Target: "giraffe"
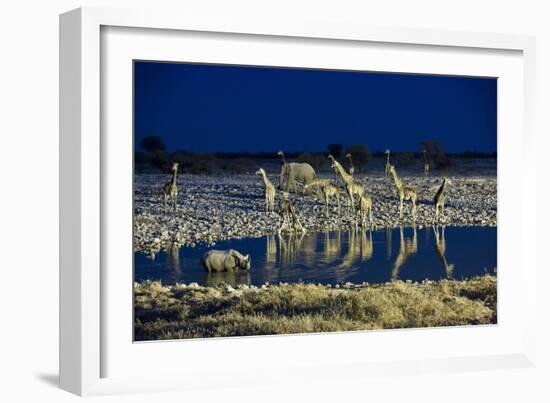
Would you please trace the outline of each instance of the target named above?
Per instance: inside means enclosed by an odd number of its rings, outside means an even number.
[[[372,197],[368,195],[362,194],[359,196],[360,200],[360,207],[361,227],[363,228],[365,227],[367,214],[368,213],[370,224],[372,228],[373,223],[372,210]]]
[[[349,173],[352,177],[354,175],[354,171],[355,172],[351,153],[347,153],[345,156],[349,161]]]
[[[413,220],[416,221],[416,204],[417,196],[416,192],[412,187],[406,186],[398,175],[393,165],[391,165],[389,170],[394,180],[395,185],[398,191],[400,200],[400,219],[402,219],[403,205],[403,200],[411,200],[412,204],[412,212]]]
[[[282,192],[281,198],[279,202],[279,213],[281,217],[282,222],[278,230],[279,234],[290,226],[292,231],[296,231],[298,228],[301,232],[305,232],[305,230],[301,224],[297,215],[295,208],[290,199],[288,192]]]
[[[175,212],[177,209],[177,198],[178,194],[177,183],[177,173],[179,164],[176,162],[174,162],[171,169],[172,173],[172,177],[170,182],[166,183],[163,188],[164,207],[165,213],[166,211],[168,199],[170,199],[173,203],[173,207]]]
[[[414,224],[413,229],[413,235],[412,239],[405,239],[403,226],[400,226],[400,242],[398,254],[394,263],[392,270],[391,276],[393,280],[397,279],[398,273],[399,275],[399,270],[410,256],[416,255],[418,249],[417,238],[417,234],[416,227]]]
[[[277,156],[280,156],[282,161],[282,163],[283,165],[287,163],[286,158],[285,160],[284,152],[281,150],[280,149],[277,153]]]
[[[437,224],[439,221],[439,209],[441,209],[441,215],[443,219],[444,205],[446,199],[445,190],[446,185],[450,183],[449,179],[444,178],[441,185],[436,193],[434,197],[434,207],[435,209],[433,223]]]
[[[274,185],[271,182],[267,176],[266,171],[262,168],[255,172],[257,175],[261,175],[264,183],[265,190],[265,194],[266,212],[274,211],[275,189]]]
[[[325,203],[326,214],[329,215],[329,197],[334,196],[337,202],[338,212],[340,212],[340,193],[338,187],[333,183],[329,180],[325,179],[316,179],[304,186],[304,192],[311,188],[320,187],[323,194],[324,199]]]
[[[390,165],[391,167],[390,160],[390,150],[388,149],[385,150],[386,158],[385,169],[384,173],[386,181],[387,181],[390,175]]]
[[[446,255],[445,226],[442,226],[441,234],[439,231],[439,227],[433,226],[433,228],[435,239],[435,248],[438,255],[440,259],[444,266],[447,278],[452,278],[453,273],[454,269],[454,264],[450,264],[447,262]]]
[[[340,163],[330,154],[328,158],[332,161],[331,167],[339,173],[341,177],[345,184],[346,190],[350,200],[350,207],[353,213],[355,213],[354,194],[362,195],[364,193],[364,189],[361,183],[357,180],[347,173]]]
[[[423,154],[424,173],[425,176],[428,176],[429,174],[430,165],[429,160],[427,157],[427,153],[426,149],[424,149],[422,150]]]
[[[283,181],[286,173],[284,169],[284,167],[288,167],[287,162],[283,151],[279,150],[277,153],[277,156],[281,157],[281,170],[279,179],[279,183],[277,189],[282,190],[283,190]]]

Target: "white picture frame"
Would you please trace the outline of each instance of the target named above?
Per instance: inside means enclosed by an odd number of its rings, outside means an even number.
[[[123,10],[83,7],[60,16],[60,386],[79,395],[126,393],[277,382],[295,382],[294,378],[320,380],[326,377],[344,379],[383,373],[394,374],[533,366],[535,358],[535,322],[528,314],[535,311],[535,284],[527,279],[536,277],[535,244],[527,236],[535,227],[535,211],[530,208],[526,190],[535,185],[536,177],[521,164],[511,167],[506,149],[513,147],[520,156],[520,161],[527,161],[534,152],[534,133],[535,41],[529,36],[357,26],[318,21],[281,21],[236,19],[227,21],[143,10]],[[117,32],[130,38],[140,31],[146,36],[140,38],[142,49],[164,40],[155,55],[151,49],[142,51],[147,59],[173,59],[173,45],[180,39],[179,34],[192,33],[196,41],[215,33],[215,41],[229,41],[233,38],[252,38],[252,42],[268,41],[273,44],[300,41],[300,46],[327,46],[334,51],[347,46],[361,53],[361,45],[396,46],[403,51],[410,48],[417,52],[447,52],[451,59],[434,64],[433,72],[448,73],[452,59],[488,57],[487,64],[498,71],[500,62],[506,87],[499,91],[499,101],[508,113],[499,116],[499,325],[490,327],[363,332],[329,335],[306,335],[234,338],[222,340],[138,343],[125,336],[132,316],[131,309],[126,312],[128,294],[122,289],[118,306],[118,281],[107,268],[112,260],[106,240],[106,228],[132,230],[111,214],[114,195],[113,182],[119,180],[110,169],[111,148],[126,149],[128,138],[108,135],[112,123],[127,131],[128,121],[124,115],[111,122],[105,104],[115,107],[116,99],[128,100],[128,81],[106,80],[102,73],[115,79],[136,54],[116,38]],[[349,348],[362,346],[366,354],[341,358],[330,356],[331,348],[344,340]],[[135,353],[151,364],[164,361],[165,365],[155,367],[158,374],[132,371],[132,357]],[[122,165],[121,183],[128,183],[132,164],[126,152]],[[502,341],[489,350],[486,345],[472,346],[476,338],[495,337]],[[480,71],[457,66],[456,74],[492,75],[478,63]],[[434,340],[463,340],[464,346],[447,351],[444,342],[434,344]],[[519,268],[501,277],[501,258]],[[417,347],[414,355],[394,346],[405,344]],[[115,56],[123,60],[112,66],[101,58]],[[518,94],[509,106],[501,95]],[[327,348],[328,356],[316,356],[319,346]],[[242,48],[239,61],[246,65],[246,47]],[[110,362],[128,362],[111,370]],[[230,56],[220,54],[214,61],[223,62]],[[113,40],[101,36],[104,32],[114,32]],[[281,352],[290,348],[293,360]],[[515,249],[502,248],[513,241]],[[212,371],[211,359],[220,367]],[[380,65],[379,69],[390,70],[391,66]],[[200,359],[209,360],[207,365],[200,365]],[[209,56],[197,54],[196,61]],[[171,356],[177,364],[167,364]],[[236,372],[228,376],[228,367]],[[416,72],[413,67],[402,70]],[[187,357],[182,363],[178,355]],[[517,290],[513,299],[511,289]],[[309,63],[304,59],[297,64]]]

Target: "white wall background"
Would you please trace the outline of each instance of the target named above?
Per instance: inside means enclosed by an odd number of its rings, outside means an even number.
[[[61,402],[77,400],[74,396],[57,389],[58,283],[58,14],[81,5],[93,5],[115,7],[161,7],[180,8],[181,12],[213,13],[225,16],[246,13],[251,16],[268,13],[274,19],[284,19],[287,15],[316,17],[321,19],[378,25],[403,26],[530,34],[537,35],[538,60],[537,129],[539,138],[538,157],[533,166],[539,173],[540,226],[533,238],[539,245],[539,262],[541,273],[538,279],[540,324],[538,342],[539,365],[534,369],[413,376],[392,378],[379,377],[343,384],[310,384],[298,389],[285,386],[148,395],[94,398],[103,401],[155,401],[160,400],[266,402],[286,400],[329,401],[421,401],[425,402],[504,401],[550,401],[550,392],[547,386],[550,376],[549,322],[548,265],[542,258],[546,247],[542,232],[549,220],[544,197],[550,194],[545,188],[550,182],[544,175],[547,171],[550,101],[550,12],[545,1],[462,0],[457,2],[442,0],[311,1],[301,0],[196,0],[165,0],[73,1],[7,0],[0,5],[0,131],[0,234],[2,279],[0,286],[0,400],[8,402],[24,401]]]

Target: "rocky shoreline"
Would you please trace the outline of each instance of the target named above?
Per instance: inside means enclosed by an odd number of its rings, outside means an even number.
[[[154,252],[174,243],[183,246],[194,246],[200,243],[213,244],[217,241],[250,237],[259,237],[277,232],[280,221],[278,213],[265,213],[263,184],[260,177],[251,173],[247,175],[221,176],[178,175],[178,211],[163,212],[162,186],[168,179],[168,175],[156,174],[140,174],[135,176],[134,211],[134,251]],[[444,224],[452,226],[497,226],[497,181],[495,176],[448,176],[452,183],[447,190]],[[342,189],[341,196],[342,211],[338,214],[335,201],[331,199],[331,213],[326,216],[323,201],[315,195],[292,194],[291,198],[299,215],[302,225],[309,231],[327,231],[348,228],[355,225],[356,220],[349,211],[347,196]],[[380,176],[359,176],[357,176],[373,199],[374,228],[409,226],[413,225],[410,209],[410,202],[405,202],[403,220],[399,220],[399,201],[394,184]],[[434,208],[433,199],[442,178],[434,175],[429,177],[413,176],[403,176],[404,183],[416,189],[418,196],[416,226],[432,225]],[[278,176],[271,174],[270,179],[277,186]],[[334,176],[328,173],[320,176],[334,180]],[[281,194],[277,193],[275,203],[276,207]],[[343,189],[342,182],[337,183]]]

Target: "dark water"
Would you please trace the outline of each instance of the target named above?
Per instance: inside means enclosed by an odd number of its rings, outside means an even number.
[[[302,281],[308,283],[334,284],[347,282],[358,283],[364,282],[375,283],[387,282],[393,279],[420,281],[425,279],[436,280],[447,278],[463,279],[487,273],[496,275],[497,259],[497,229],[489,227],[457,227],[437,228],[426,227],[421,229],[405,228],[372,231],[339,231],[310,233],[304,236],[299,235],[278,237],[277,235],[258,238],[218,242],[214,247],[174,248],[158,253],[153,260],[144,253],[135,253],[135,281],[161,280],[163,284],[196,282],[203,285],[214,285],[223,281],[229,284],[255,284]],[[252,256],[252,267],[251,272],[221,273],[207,274],[200,265],[200,258],[209,249],[227,249],[231,248]]]

